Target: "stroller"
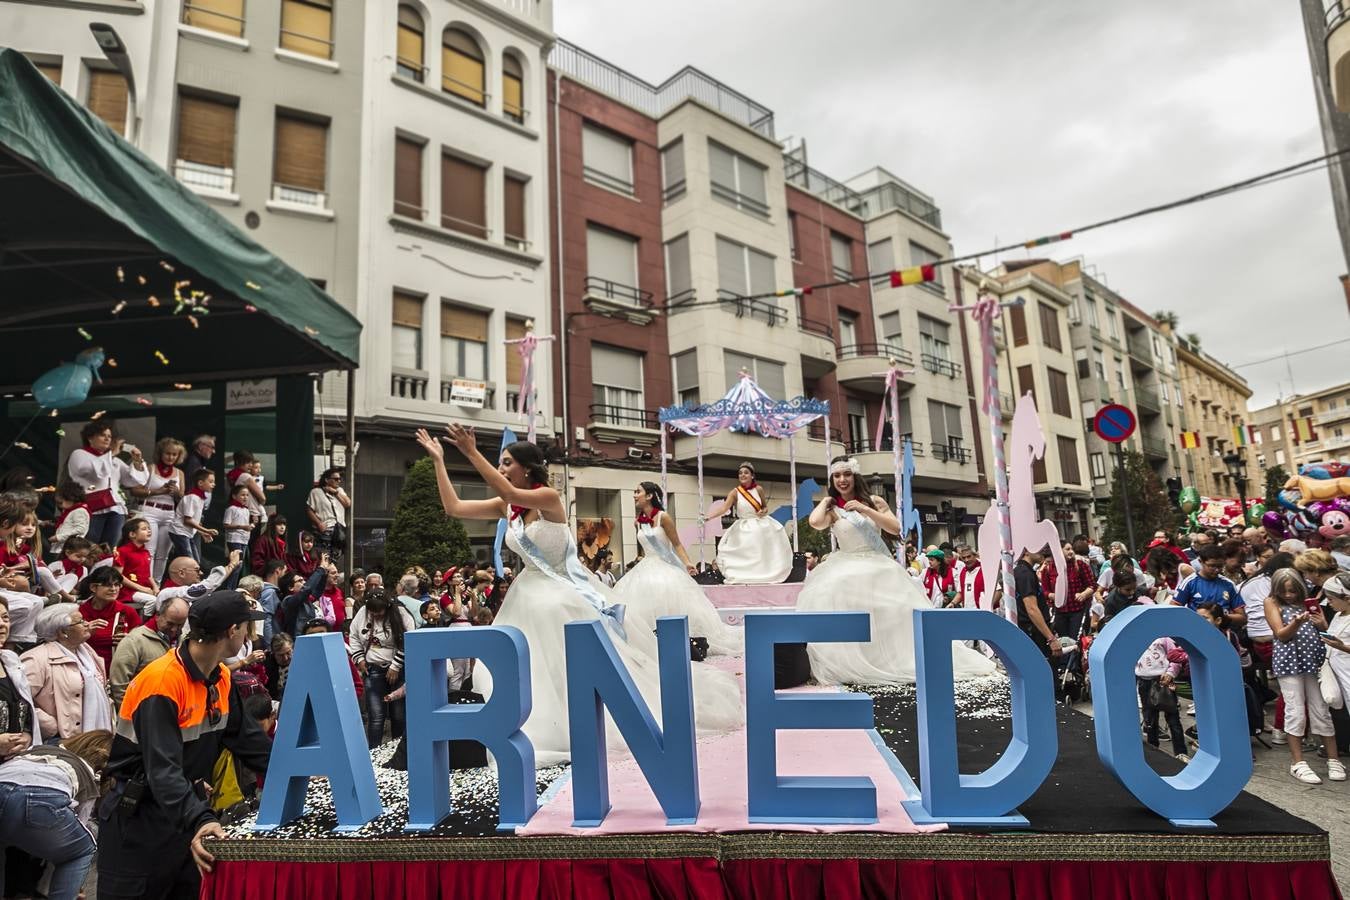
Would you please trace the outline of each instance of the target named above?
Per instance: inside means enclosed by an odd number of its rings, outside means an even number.
[[[1057,673],[1056,700],[1068,706],[1091,699],[1091,689],[1088,670],[1088,652],[1095,638],[1089,631],[1091,615],[1089,610],[1083,617],[1081,626],[1071,648],[1064,655]]]

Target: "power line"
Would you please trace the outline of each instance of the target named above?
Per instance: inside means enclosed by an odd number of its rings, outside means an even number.
[[[1350,336],[1333,341],[1314,346],[1303,348],[1293,351],[1286,351],[1280,354],[1262,359],[1228,366],[1233,369],[1253,366],[1284,359],[1291,355],[1297,355],[1331,347],[1350,342]]]

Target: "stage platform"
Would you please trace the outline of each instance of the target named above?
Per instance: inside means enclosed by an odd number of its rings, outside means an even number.
[[[1331,871],[1329,837],[1323,830],[1245,792],[1218,817],[1214,831],[1179,830],[1139,805],[1097,761],[1091,718],[1060,707],[1058,763],[1037,793],[1020,807],[1030,827],[1014,833],[952,828],[927,832],[892,816],[879,831],[748,831],[744,825],[703,833],[653,828],[649,833],[575,833],[565,815],[566,769],[540,770],[541,811],[522,836],[495,836],[495,786],[483,770],[456,773],[456,815],[426,836],[404,836],[397,807],[355,836],[327,836],[332,808],[319,808],[275,837],[249,836],[211,844],[219,860],[201,895],[208,900],[292,900],[323,895],[355,900],[448,900],[462,898],[822,898],[881,898],[1049,900],[1100,897],[1116,900],[1198,900],[1211,897],[1250,900],[1331,900],[1340,896]],[[958,703],[958,742],[962,771],[980,771],[1001,754],[1010,733],[1005,703]],[[876,729],[869,742],[886,745],[877,756],[902,765],[918,780],[913,689],[874,690]],[[650,791],[621,790],[618,763],[611,774],[615,818],[650,801]],[[905,789],[871,769],[882,809]],[[704,784],[705,807],[712,816],[720,793],[745,790],[742,784]],[[1145,751],[1153,767],[1166,774],[1181,766],[1167,754]],[[700,742],[700,771],[718,763],[709,742]],[[837,748],[817,737],[814,759],[831,759]],[[380,773],[382,796],[402,773]],[[784,757],[783,771],[801,771],[800,765]]]
[[[777,608],[794,609],[798,595],[804,586],[802,582],[770,585],[704,585],[703,589],[710,602],[717,609],[721,620],[730,625],[743,625],[745,613]]]

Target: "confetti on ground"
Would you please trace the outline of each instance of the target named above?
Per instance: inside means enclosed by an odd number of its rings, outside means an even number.
[[[155,356],[163,365],[169,365],[170,362],[168,358],[164,355],[162,351],[157,350],[153,352]]]
[[[164,260],[160,260],[159,264],[163,269],[171,273],[175,271],[174,267],[168,262]]]
[[[192,308],[193,312],[197,314],[204,315],[209,314],[209,309],[204,306],[196,306]]]
[[[140,285],[144,285],[147,284],[147,278],[143,275],[138,275],[137,280]]]
[[[188,315],[187,318],[193,328],[195,329],[199,328],[199,322],[195,315]]]
[[[135,402],[143,406],[153,406],[153,400],[142,396],[138,396],[135,398]]]
[[[111,367],[116,368],[118,364],[115,358],[109,358],[104,362]]]
[[[980,678],[960,680],[954,683],[954,698],[957,717],[963,719],[1005,718],[1011,716],[1011,703],[1010,682],[1006,674],[1001,672]],[[917,697],[915,684],[893,684],[863,687],[859,688],[874,696],[894,696],[906,701],[913,701]]]
[[[253,313],[258,311],[255,305],[249,304],[245,304],[244,308],[246,312]]]
[[[66,433],[64,429],[58,427],[55,431],[56,437],[65,437]]]
[[[112,315],[117,316],[124,310],[127,305],[127,301],[121,300],[112,308]]]
[[[261,290],[261,286],[254,282],[250,281],[246,281],[246,286],[254,290]]]
[[[56,417],[60,414],[58,409],[52,409],[50,412],[50,417]]]
[[[183,310],[185,306],[185,302],[180,299],[177,299],[176,304],[173,311],[172,315],[177,315]]]
[[[317,336],[319,333],[319,331],[309,326],[305,326],[304,331],[311,336]]]
[[[188,383],[174,383],[173,386],[175,389],[182,390],[192,390],[192,384]]]
[[[160,302],[156,296],[150,295],[147,299],[148,304],[152,307],[157,308],[160,306]]]
[[[86,340],[93,340],[92,336],[85,328],[79,327],[81,328],[77,328],[77,332]]]
[[[53,485],[47,485],[33,489],[38,493],[55,493],[57,488]]]
[[[106,410],[99,410],[90,416],[91,421],[99,419],[106,414]],[[56,415],[56,410],[53,410],[53,415]]]
[[[116,269],[116,276],[119,283],[124,282],[125,278],[123,267],[119,266]]]
[[[31,450],[32,446],[26,442],[18,441],[14,441],[13,446],[18,448],[22,450]]]

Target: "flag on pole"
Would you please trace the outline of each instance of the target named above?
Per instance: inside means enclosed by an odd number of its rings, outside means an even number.
[[[1200,445],[1200,433],[1197,431],[1184,431],[1180,433],[1180,445],[1182,449],[1197,449]]]
[[[1292,430],[1295,443],[1300,443],[1311,442],[1317,440],[1317,435],[1313,427],[1312,417],[1295,418],[1292,422]]]
[[[1233,426],[1233,439],[1235,446],[1240,447],[1248,446],[1250,442],[1250,427],[1239,424]]]
[[[934,265],[923,265],[894,271],[890,273],[890,287],[898,287],[912,285],[936,280],[936,271]]]

